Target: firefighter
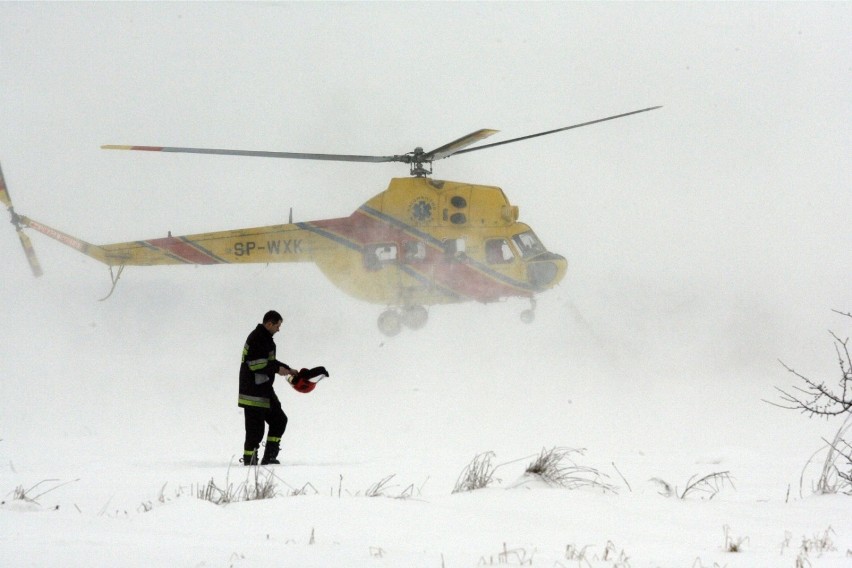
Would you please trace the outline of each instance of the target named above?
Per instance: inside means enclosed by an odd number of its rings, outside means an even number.
[[[263,315],[263,321],[248,335],[242,354],[239,377],[239,396],[238,405],[244,409],[245,423],[245,440],[242,461],[246,466],[259,464],[280,464],[277,458],[280,448],[280,442],[287,425],[288,419],[273,388],[276,375],[286,376],[291,380],[298,374],[289,365],[276,360],[276,347],[273,337],[280,329],[283,319],[277,311],[272,310]],[[259,459],[258,450],[264,434],[266,423],[269,427],[263,457]]]

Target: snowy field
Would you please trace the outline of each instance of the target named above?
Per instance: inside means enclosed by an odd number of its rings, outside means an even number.
[[[832,423],[813,422],[760,401],[773,396],[773,385],[788,383],[777,362],[736,367],[716,366],[709,338],[692,337],[709,355],[698,357],[645,346],[630,354],[578,324],[561,292],[545,302],[533,327],[519,323],[513,304],[436,310],[427,329],[386,341],[371,329],[347,335],[370,310],[329,318],[318,303],[281,300],[288,319],[278,341],[287,362],[327,365],[333,376],[308,396],[278,387],[291,421],[285,437],[282,465],[250,472],[235,462],[241,448],[242,416],[235,404],[235,369],[242,338],[256,322],[249,316],[263,307],[255,301],[228,300],[228,311],[219,308],[222,298],[234,297],[245,277],[217,278],[204,293],[192,292],[192,282],[213,269],[184,270],[182,274],[136,271],[109,303],[79,302],[72,309],[50,275],[28,292],[17,277],[24,299],[12,333],[17,357],[42,363],[4,368],[2,482],[0,563],[9,566],[384,566],[473,566],[494,564],[552,566],[796,566],[803,542],[827,542],[825,548],[807,555],[808,566],[848,566],[852,537],[849,496],[814,496],[811,490],[821,464],[805,469],[807,459],[833,431]],[[600,487],[551,488],[523,472],[543,448],[586,449],[574,462],[597,471]],[[485,490],[452,493],[463,469],[483,452],[493,452],[494,483]],[[200,499],[211,484],[234,495],[258,483],[272,486],[275,498],[218,505]],[[662,496],[661,479],[681,495],[691,477],[726,472],[731,478],[683,498]],[[155,322],[143,304],[158,304],[156,290],[174,295]],[[274,266],[253,276],[261,286],[272,288],[282,277]],[[14,500],[13,490],[22,486],[37,503]],[[348,300],[330,298],[325,307],[345,312]],[[725,551],[730,542],[739,544],[740,552]],[[830,359],[829,341],[818,351]],[[315,321],[300,331],[300,321]]]
[[[111,299],[97,302],[110,288],[105,267],[39,235],[31,235],[46,275],[33,280],[12,227],[0,225],[3,289],[0,314],[0,566],[363,567],[455,568],[498,565],[548,567],[835,567],[852,565],[852,496],[814,494],[824,454],[818,453],[842,422],[813,420],[767,403],[796,382],[778,359],[810,376],[839,379],[830,330],[848,338],[852,327],[831,309],[852,311],[850,207],[850,4],[419,4],[92,4],[0,3],[0,161],[18,212],[95,243],[279,223],[293,210],[297,221],[347,215],[406,170],[384,165],[288,163],[193,156],[118,155],[98,150],[101,144],[155,144],[363,154],[402,153],[417,145],[437,146],[478,128],[498,128],[508,138],[659,104],[662,110],[435,164],[437,178],[500,185],[547,246],[570,260],[564,283],[540,297],[534,324],[520,323],[524,302],[434,307],[427,328],[384,339],[375,326],[380,307],[349,300],[310,265],[129,268]],[[293,366],[326,365],[332,376],[308,396],[277,386],[289,420],[279,467],[246,469],[236,461],[242,449],[242,412],[236,405],[238,362],[244,339],[268,308],[284,313],[278,357]],[[557,487],[524,472],[541,451],[571,449],[582,487]],[[453,492],[462,474],[476,456],[489,458],[493,483],[481,490]],[[243,501],[239,495],[260,486],[272,498]],[[711,481],[683,493],[703,475]]]

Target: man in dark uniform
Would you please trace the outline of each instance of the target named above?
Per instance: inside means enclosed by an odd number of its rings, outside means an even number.
[[[239,377],[239,406],[244,409],[245,421],[245,441],[242,461],[246,466],[260,464],[278,464],[277,456],[279,452],[281,438],[286,428],[288,419],[273,388],[275,375],[282,375],[292,379],[297,373],[289,366],[276,359],[276,346],[272,336],[280,330],[283,319],[279,313],[273,310],[266,313],[262,322],[248,335],[242,354]],[[258,451],[265,430],[265,424],[269,425],[263,458],[259,460]]]

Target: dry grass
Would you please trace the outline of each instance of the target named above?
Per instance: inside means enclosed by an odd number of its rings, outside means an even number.
[[[608,480],[608,476],[591,467],[579,464],[575,461],[574,456],[583,456],[586,450],[561,447],[556,447],[548,449],[543,448],[537,458],[526,469],[525,474],[537,476],[549,485],[571,489],[591,488],[616,493],[616,489]]]
[[[211,477],[207,485],[195,487],[193,494],[198,498],[219,505],[231,503],[274,498],[280,494],[272,471],[261,473],[260,468],[255,467],[249,472],[245,481],[235,484],[229,481],[229,474],[226,478],[224,487],[219,487]]]
[[[724,541],[724,549],[726,552],[733,553],[741,552],[743,549],[743,545],[749,541],[748,537],[734,538],[731,534],[729,525],[723,525]]]
[[[813,491],[817,494],[832,494],[841,493],[852,494],[852,446],[848,441],[852,428],[852,414],[850,414],[841,425],[831,441],[823,439],[826,445],[811,456],[806,464],[805,469],[820,452],[825,450],[826,454],[819,477]],[[800,496],[802,491],[804,469],[800,481]],[[838,466],[838,462],[843,463],[842,468]]]
[[[80,480],[78,479],[60,483],[55,479],[47,479],[39,482],[26,489],[21,485],[15,488],[11,493],[12,500],[17,500],[39,505],[38,499],[42,496],[59,488]],[[45,484],[54,484],[46,488],[41,487]],[[4,500],[0,504],[5,504]]]
[[[476,455],[473,459],[461,472],[452,492],[455,493],[471,491],[488,487],[495,481],[494,474],[496,467],[492,465],[492,461],[495,456],[494,452],[490,451]]]
[[[659,493],[667,497],[675,497],[684,500],[690,497],[696,496],[702,499],[712,499],[723,489],[725,485],[729,485],[734,489],[733,479],[728,471],[714,472],[700,477],[696,474],[689,478],[684,489],[680,492],[678,488],[659,478],[652,478],[651,481],[657,483],[660,489]]]

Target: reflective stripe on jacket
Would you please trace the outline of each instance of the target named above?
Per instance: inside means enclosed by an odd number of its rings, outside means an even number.
[[[274,395],[273,386],[275,377],[279,369],[287,366],[276,360],[276,346],[271,333],[262,325],[258,324],[256,328],[248,336],[242,352],[239,377],[239,391],[238,406],[243,407],[249,407],[270,408],[270,402]]]

